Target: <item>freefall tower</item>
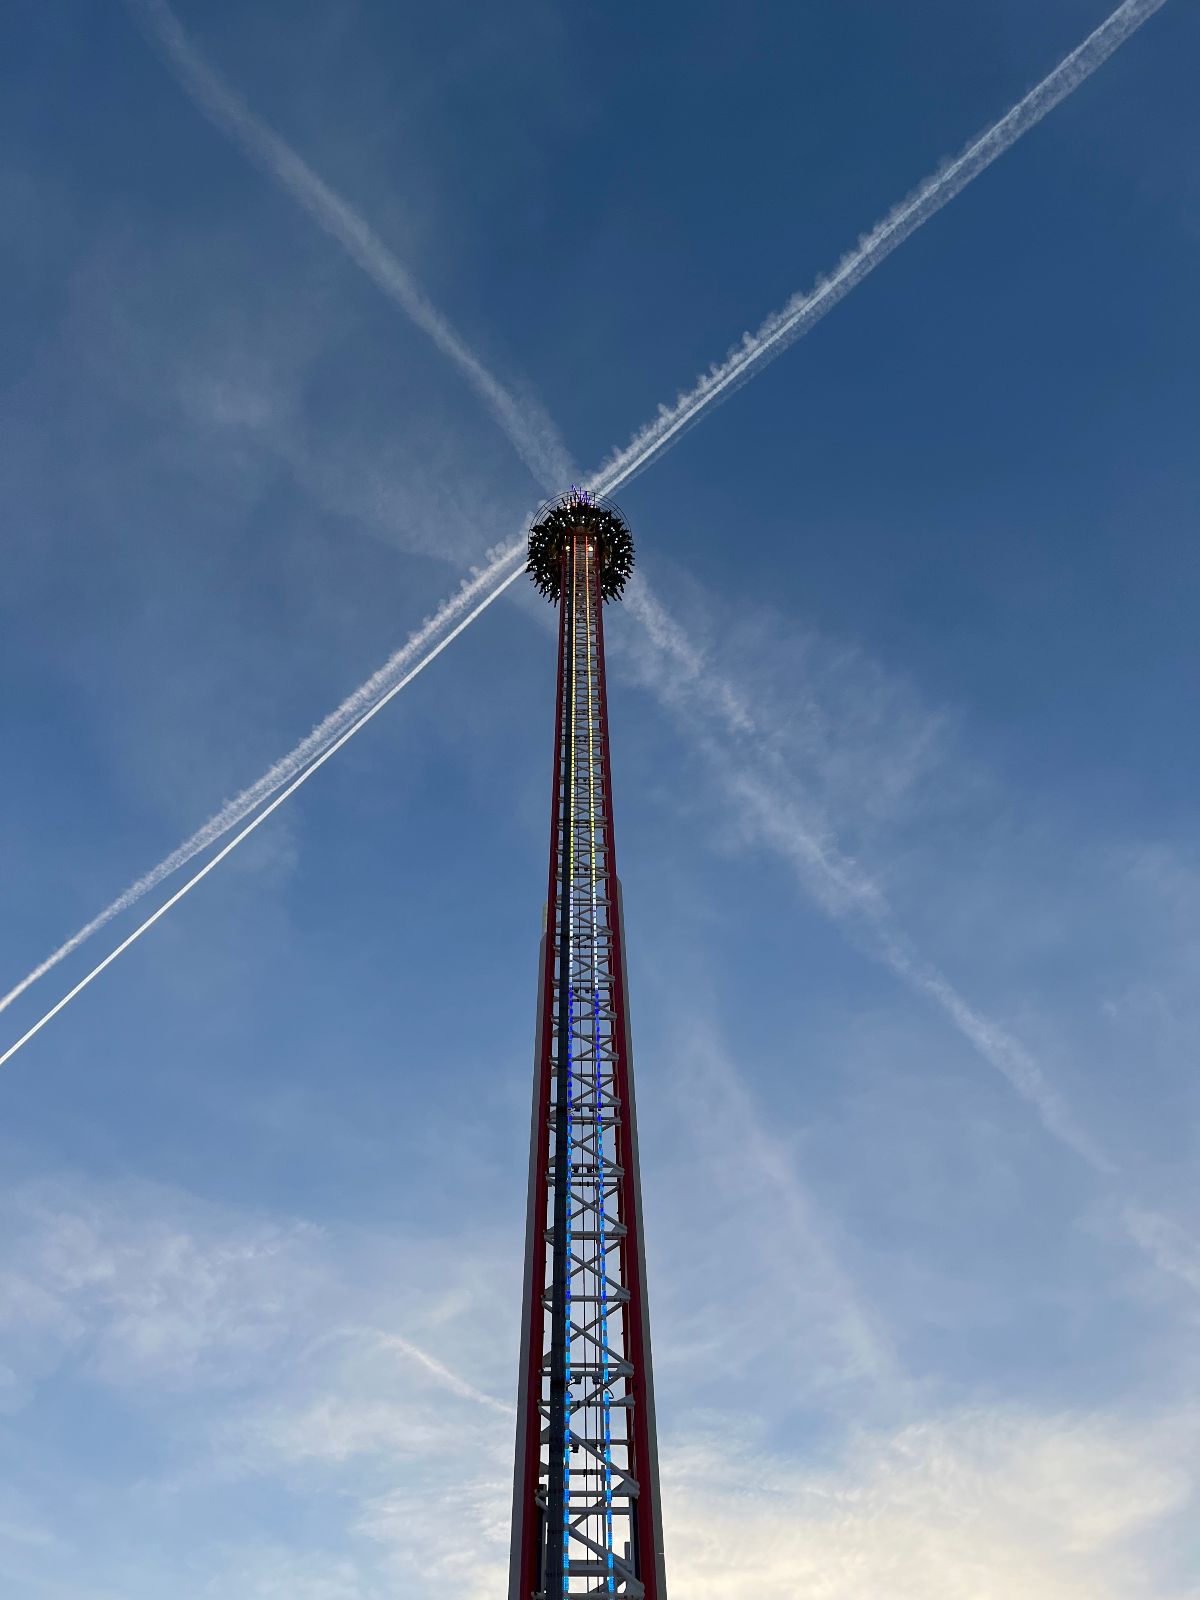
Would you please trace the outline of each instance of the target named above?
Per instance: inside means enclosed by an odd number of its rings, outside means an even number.
[[[603,604],[620,596],[634,564],[631,534],[617,508],[583,490],[576,490],[541,511],[530,533],[528,570],[540,591],[559,608],[558,678],[547,901],[542,942],[535,1056],[509,1600],[572,1600],[584,1596],[623,1596],[633,1600],[666,1600],[637,1138],[620,886],[616,871],[603,624]]]

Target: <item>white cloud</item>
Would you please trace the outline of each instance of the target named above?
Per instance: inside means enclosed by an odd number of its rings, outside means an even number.
[[[842,845],[845,834],[869,839],[936,776],[943,787],[966,787],[939,746],[942,717],[921,714],[918,702],[852,653],[852,671],[820,670],[821,649],[812,649],[818,670],[805,670],[796,686],[795,707],[788,707],[768,685],[789,653],[770,639],[757,650],[757,679],[726,670],[726,649],[706,649],[665,610],[643,579],[629,587],[630,609],[643,625],[643,635],[629,640],[634,670],[701,752],[744,846],[771,851],[791,867],[801,888],[858,948],[939,1009],[955,1030],[1033,1111],[1047,1133],[1114,1191],[1122,1232],[1156,1267],[1190,1288],[1197,1288],[1197,1264],[1174,1240],[1179,1230],[1170,1218],[1134,1202],[1124,1171],[1041,1063],[1014,1033],[978,1006],[916,945],[895,912],[882,878]],[[823,677],[835,684],[838,716],[822,714]],[[847,723],[849,734],[830,741],[826,729]]]
[[[680,1214],[668,1219],[674,1232],[703,1238],[705,1248],[669,1262],[672,1296],[670,1321],[660,1313],[663,1283],[653,1287],[660,1377],[671,1380],[677,1367],[691,1371],[715,1362],[729,1370],[752,1366],[790,1370],[789,1403],[818,1397],[823,1406],[853,1388],[858,1407],[894,1403],[907,1386],[886,1330],[840,1259],[834,1226],[807,1191],[787,1141],[771,1128],[730,1058],[714,1024],[697,1016],[694,1009],[676,1019],[672,1035],[678,1051],[673,1100],[685,1125],[687,1181],[674,1186],[685,1197]]]
[[[7,1247],[0,1265],[0,1323],[17,1353],[35,1345],[34,1374],[71,1358],[111,1385],[191,1386],[237,1379],[302,1321],[318,1279],[309,1252],[316,1233],[306,1225],[242,1219],[145,1184],[120,1193],[45,1183],[12,1192],[0,1201]]]
[[[400,1489],[370,1501],[358,1522],[355,1530],[384,1548],[385,1569],[392,1575],[399,1593],[453,1594],[460,1600],[496,1600],[505,1593],[507,1581],[511,1477],[496,1460],[493,1471],[449,1474],[439,1481],[427,1481],[415,1489]]]
[[[408,1315],[401,1333],[376,1297],[377,1261],[305,1226],[224,1212],[165,1190],[26,1190],[8,1204],[7,1333],[20,1334],[22,1317],[122,1397],[134,1392],[184,1447],[185,1475],[147,1487],[148,1503],[190,1521],[191,1496],[270,1492],[294,1519],[313,1511],[310,1553],[291,1543],[231,1546],[211,1520],[160,1569],[141,1564],[128,1600],[168,1586],[183,1597],[230,1594],[249,1600],[361,1600],[447,1590],[471,1600],[504,1592],[513,1419],[494,1376],[512,1357],[483,1311],[493,1302],[488,1251],[464,1239],[453,1275],[426,1270],[404,1243],[388,1247]],[[912,1385],[898,1386],[910,1423],[866,1433],[839,1424],[834,1403],[824,1409],[821,1436],[797,1438],[782,1401],[757,1421],[729,1422],[739,1406],[695,1418],[671,1406],[663,1456],[669,1567],[673,1591],[702,1600],[794,1600],[1013,1600],[1184,1600],[1169,1580],[1184,1520],[1195,1497],[1195,1417],[1169,1424],[1100,1415],[1042,1415],[1013,1407],[941,1412]],[[839,1266],[777,1136],[766,1127],[713,1044],[694,1041],[683,1059],[722,1125],[721,1160],[699,1148],[704,1184],[737,1232],[757,1205],[775,1216],[764,1259],[753,1264],[764,1306],[796,1301],[793,1317],[762,1318],[799,1370],[825,1345],[830,1369],[891,1385],[895,1361],[866,1304]],[[12,1533],[0,1547],[30,1573],[65,1561],[59,1532],[81,1514],[68,1483],[48,1503],[29,1507],[35,1542]],[[693,1351],[688,1383],[721,1404],[724,1351]],[[187,1384],[205,1394],[202,1417],[172,1408],[169,1398]],[[788,1329],[809,1326],[809,1344],[787,1348]],[[238,1389],[212,1387],[235,1375]]]
[[[347,1509],[346,1535],[356,1551],[362,1569],[387,1578],[391,1593],[451,1592],[468,1600],[488,1600],[503,1592],[509,1530],[514,1415],[511,1408],[471,1385],[456,1371],[409,1340],[358,1328],[326,1340],[285,1401],[236,1416],[220,1438],[220,1445],[256,1473],[312,1486],[324,1497],[332,1492]],[[479,1304],[463,1308],[478,1351],[487,1335]]]
[[[663,1459],[667,1553],[673,1588],[693,1600],[899,1600],[1137,1600],[1180,1595],[1178,1586],[1156,1587],[1179,1546],[1196,1493],[1194,1429],[1186,1442],[1162,1426],[1142,1430],[1101,1418],[1047,1417],[999,1410],[966,1412],[851,1441],[835,1464],[816,1470],[785,1463],[742,1442],[708,1438],[672,1449]]]
[[[306,1356],[296,1360],[281,1398],[237,1414],[223,1431],[221,1439],[259,1471],[270,1471],[282,1464],[335,1465],[358,1461],[388,1461],[397,1466],[442,1456],[450,1436],[457,1441],[451,1452],[470,1453],[463,1441],[474,1441],[471,1450],[513,1438],[513,1407],[474,1387],[446,1364],[406,1338],[372,1329],[359,1329],[321,1339]]]
[[[1131,1204],[1123,1212],[1124,1225],[1159,1268],[1200,1294],[1200,1255],[1193,1239],[1171,1219]]]
[[[206,1582],[198,1593],[209,1600],[308,1600],[381,1600],[386,1591],[367,1574],[356,1560],[346,1557],[329,1557],[311,1553],[298,1554],[284,1545],[230,1554],[219,1575]]]

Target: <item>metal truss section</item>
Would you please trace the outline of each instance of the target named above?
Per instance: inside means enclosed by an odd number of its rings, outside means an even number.
[[[607,708],[603,656],[603,552],[586,517],[563,540],[561,557],[559,678],[549,891],[542,961],[531,1146],[526,1275],[509,1600],[572,1600],[585,1596],[624,1596],[631,1600],[665,1600],[649,1335],[619,889],[614,856]]]

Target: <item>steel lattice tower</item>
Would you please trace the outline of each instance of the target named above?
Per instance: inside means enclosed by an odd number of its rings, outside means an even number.
[[[666,1600],[637,1140],[619,882],[616,874],[603,630],[603,603],[620,595],[634,562],[630,531],[615,508],[579,490],[542,511],[530,534],[529,570],[540,590],[559,606],[558,678],[548,895],[542,944],[534,1080],[509,1600],[611,1595]]]

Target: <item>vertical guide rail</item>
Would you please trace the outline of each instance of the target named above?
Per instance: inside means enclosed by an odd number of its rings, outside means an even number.
[[[529,1203],[509,1600],[568,1600],[589,1595],[665,1600],[647,1309],[618,881],[614,854],[602,625],[604,548],[587,516],[596,509],[585,500],[563,503],[580,514],[564,527],[553,594],[560,606],[558,689],[548,902],[542,952],[529,1179]]]
[[[526,1252],[517,1407],[517,1429],[509,1600],[528,1600],[532,1595],[545,1593],[545,1548],[546,1498],[541,1475],[547,1255],[546,1196],[550,1170],[550,1125],[546,1112],[555,1055],[557,974],[562,953],[559,944],[561,866],[564,834],[562,810],[564,787],[563,775],[568,596],[564,555],[561,590],[548,885],[540,953],[527,1207]]]
[[[577,666],[578,646],[577,541],[572,540],[564,552],[563,595],[566,647],[561,667],[569,725],[563,730],[565,764],[561,789],[561,855],[558,905],[557,1052],[555,1079],[553,1157],[550,1179],[552,1220],[551,1323],[549,1372],[546,1596],[557,1596],[569,1593],[571,1448],[569,1401],[571,1370],[572,1185],[575,1015],[577,830],[575,804],[577,781]]]

